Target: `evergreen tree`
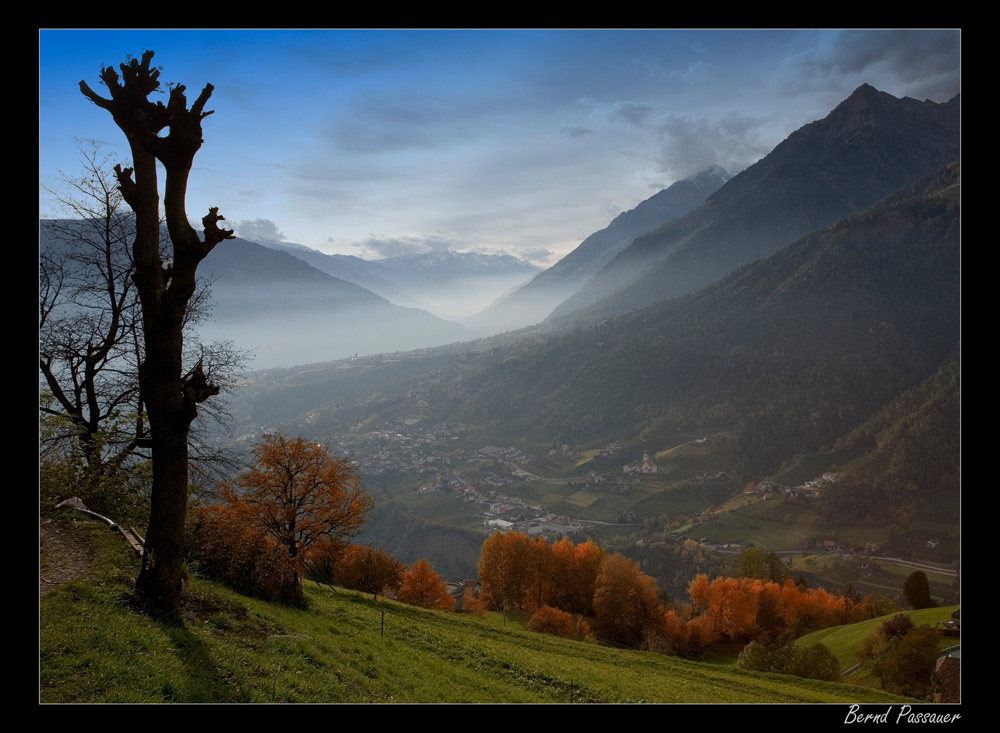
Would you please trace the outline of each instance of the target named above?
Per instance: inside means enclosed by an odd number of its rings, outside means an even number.
[[[918,570],[911,573],[904,582],[903,587],[903,594],[905,599],[911,608],[915,610],[932,607],[934,603],[930,595],[929,585],[927,577],[923,571]]]

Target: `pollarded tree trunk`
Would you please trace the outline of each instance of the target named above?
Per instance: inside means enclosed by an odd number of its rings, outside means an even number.
[[[136,592],[154,612],[172,612],[181,602],[184,529],[188,490],[188,433],[199,404],[220,391],[205,375],[200,364],[186,374],[182,374],[183,328],[185,313],[195,290],[197,266],[218,242],[234,234],[217,226],[222,218],[214,207],[204,219],[204,242],[189,224],[185,210],[185,191],[194,156],[202,143],[201,120],[212,113],[202,111],[214,88],[208,84],[189,110],[182,85],[171,87],[168,104],[150,102],[147,97],[159,87],[159,71],[148,66],[154,53],[149,51],[121,66],[122,76],[107,66],[100,75],[111,94],[111,100],[100,97],[81,80],[80,87],[86,97],[109,112],[130,143],[134,168],[115,168],[123,197],[136,214],[136,236],[133,246],[136,285],[142,308],[145,357],[139,368],[139,390],[148,415],[153,468],[150,523]],[[173,249],[173,259],[164,264],[160,251],[159,198],[156,165],[158,159],[166,171],[164,208]],[[158,134],[167,128],[166,137]]]

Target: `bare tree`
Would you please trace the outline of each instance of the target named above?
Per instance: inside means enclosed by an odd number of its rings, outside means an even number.
[[[202,120],[213,112],[204,110],[214,88],[208,83],[189,109],[183,85],[171,86],[167,105],[147,99],[160,86],[158,69],[150,67],[153,51],[145,51],[141,60],[130,58],[120,65],[121,76],[111,67],[102,67],[101,80],[111,95],[104,99],[81,80],[80,91],[95,104],[108,111],[129,142],[134,168],[115,167],[120,192],[136,217],[132,253],[135,266],[134,281],[141,305],[144,351],[138,370],[140,395],[148,415],[150,439],[140,442],[151,447],[153,467],[151,511],[137,593],[154,612],[172,612],[179,607],[182,596],[183,545],[188,489],[188,435],[199,405],[220,392],[220,386],[209,377],[201,361],[186,372],[183,368],[184,345],[183,332],[189,304],[196,291],[196,268],[218,242],[233,237],[233,232],[217,226],[222,219],[215,207],[202,219],[204,239],[189,224],[185,209],[186,186],[194,158],[202,143]],[[164,202],[165,217],[174,257],[166,262],[161,254],[157,160],[166,170]]]
[[[143,358],[142,324],[131,247],[135,234],[135,218],[122,199],[110,156],[103,155],[98,145],[79,142],[81,169],[71,175],[60,170],[57,184],[46,190],[56,199],[64,217],[40,221],[40,277],[39,358],[44,387],[39,409],[44,417],[44,455],[76,456],[83,464],[73,490],[97,493],[100,485],[133,464],[133,458],[148,459],[148,451],[139,447],[149,436],[139,392],[138,366]],[[200,343],[191,330],[209,312],[209,283],[202,283],[187,305],[184,365],[190,367],[200,362],[210,380],[226,389],[245,362],[245,354],[228,342]],[[203,434],[209,431],[204,418],[228,428],[229,415],[219,400],[208,401],[191,431],[192,459],[201,462],[206,471],[234,469],[232,457]],[[172,247],[168,237],[161,238],[161,257],[169,261]]]
[[[82,173],[73,177],[62,173],[58,191],[51,191],[72,219],[42,221],[40,227],[39,365],[45,389],[40,408],[58,440],[71,439],[80,447],[90,480],[98,483],[106,471],[116,470],[132,453],[146,432],[136,373],[141,354],[139,312],[131,250],[135,218],[124,206],[110,162],[95,148],[81,148]]]

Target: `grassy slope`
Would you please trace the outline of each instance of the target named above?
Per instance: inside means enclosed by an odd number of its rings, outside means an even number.
[[[744,673],[651,654],[586,645],[503,626],[497,615],[483,619],[421,610],[356,594],[309,587],[306,611],[254,601],[196,577],[189,583],[193,609],[182,623],[158,623],[129,609],[128,582],[139,567],[115,535],[86,524],[98,547],[98,560],[85,578],[45,595],[40,608],[40,701],[45,702],[267,702],[274,701],[337,702],[872,702],[899,699],[871,690],[778,676]]]
[[[801,638],[797,642],[800,646],[818,642],[824,643],[837,657],[843,670],[855,664],[862,642],[879,628],[881,624],[891,618],[893,613],[874,619],[858,623],[819,630]],[[915,625],[927,624],[934,627],[937,622],[944,623],[950,619],[950,614],[959,606],[932,608],[906,612]],[[952,637],[942,637],[938,649],[944,649],[958,644],[960,639]]]

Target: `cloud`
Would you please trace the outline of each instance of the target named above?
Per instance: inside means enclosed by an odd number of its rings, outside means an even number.
[[[628,101],[614,102],[610,107],[611,119],[623,121],[638,127],[643,126],[645,117],[654,109],[650,105],[637,102]]]
[[[593,134],[594,130],[581,126],[572,126],[568,127],[564,127],[560,131],[562,134],[572,138]]]
[[[921,100],[927,98],[940,102],[946,101],[958,91],[960,82],[960,32],[956,30],[876,30],[805,34],[783,61],[781,75],[785,90],[793,94],[804,90],[829,89],[842,96],[865,82],[896,96],[911,96]]]
[[[419,254],[436,251],[443,251],[455,248],[455,242],[433,235],[421,236],[380,237],[372,235],[367,239],[352,245],[359,248],[367,255],[377,259],[399,256]]]
[[[259,243],[266,242],[278,242],[285,241],[287,238],[278,228],[276,224],[271,220],[258,218],[254,220],[238,221],[233,225],[238,237]]]
[[[765,121],[755,118],[732,114],[718,120],[692,119],[682,115],[669,115],[658,122],[657,129],[660,139],[660,149],[655,159],[663,174],[674,180],[697,174],[715,163],[733,173],[740,171],[767,154],[774,146],[761,140],[760,131]]]
[[[712,66],[703,60],[699,59],[682,69],[675,69],[670,72],[670,77],[674,80],[686,85],[708,84],[711,81],[714,70]]]
[[[618,204],[614,202],[606,202],[599,207],[599,210],[602,214],[607,216],[610,221],[612,219],[622,212],[622,207]],[[661,186],[657,188],[663,188]]]
[[[526,249],[516,252],[518,257],[536,264],[546,265],[551,257],[555,254],[551,249],[538,247]]]

